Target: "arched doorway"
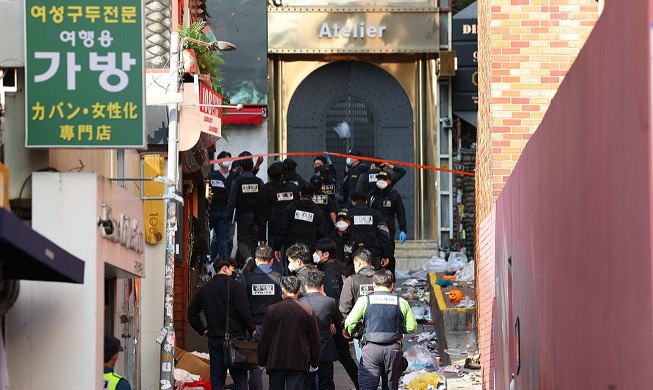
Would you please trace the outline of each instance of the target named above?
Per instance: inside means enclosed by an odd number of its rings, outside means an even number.
[[[288,141],[288,151],[324,151],[345,153],[350,149],[359,149],[365,156],[410,162],[414,161],[412,112],[409,100],[403,88],[390,74],[378,67],[368,63],[351,61],[342,61],[326,65],[316,70],[303,80],[293,95],[289,105],[287,117]],[[405,205],[409,238],[414,236],[414,179],[413,170],[408,167],[406,176],[395,186],[401,194]],[[312,157],[301,157],[297,159],[299,173],[308,180],[312,174]],[[344,161],[340,159],[333,159],[337,169],[339,185],[344,175]],[[349,137],[343,137],[334,129],[344,122],[349,126]]]

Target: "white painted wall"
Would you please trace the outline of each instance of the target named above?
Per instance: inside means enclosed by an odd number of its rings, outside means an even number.
[[[141,389],[159,389],[160,355],[161,346],[155,342],[163,325],[163,320],[165,269],[165,238],[155,245],[145,243],[145,257],[146,277],[141,280],[141,300],[140,304],[141,316],[141,337],[139,341],[141,354]]]
[[[87,173],[66,174],[62,173],[35,173],[33,175],[33,216],[32,225],[35,230],[76,256],[85,261],[84,285],[62,283],[22,281],[20,294],[16,303],[6,316],[6,351],[11,384],[10,389],[37,390],[53,388],[53,378],[64,378],[68,390],[84,390],[101,388],[103,357],[104,285],[104,264],[98,265],[96,260],[97,230],[96,222],[97,178],[95,174]]]

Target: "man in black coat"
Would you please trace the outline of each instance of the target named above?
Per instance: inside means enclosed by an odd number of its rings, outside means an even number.
[[[340,262],[344,265],[345,272],[344,273],[346,277],[354,274],[354,270],[352,254],[357,248],[357,244],[351,241],[351,233],[349,230],[350,222],[347,211],[338,211],[336,218],[336,228],[330,233],[329,238],[335,242],[337,246],[337,254],[336,256]]]
[[[301,188],[302,185],[307,182],[296,172],[297,164],[294,159],[290,158],[286,158],[283,162],[287,169],[286,174],[286,181],[291,183]]]
[[[299,279],[293,275],[282,278],[282,291],[284,300],[269,307],[264,318],[262,334],[257,348],[258,366],[265,367],[269,377],[270,389],[303,390],[306,374],[318,370],[320,347],[320,336],[315,315],[313,309],[298,300],[300,285]]]
[[[386,172],[390,175],[393,184],[397,182],[407,173],[403,167],[391,165],[387,163],[374,162],[370,165],[370,169],[359,177],[356,190],[368,193],[376,188],[377,177],[380,172]]]
[[[379,212],[367,206],[366,195],[361,191],[356,191],[352,196],[353,207],[348,212],[348,216],[351,223],[349,227],[351,234],[351,240],[357,244],[357,246],[362,246],[371,252],[375,269],[379,269],[382,263],[387,264],[390,254],[390,241],[389,230],[385,220]]]
[[[355,157],[361,157],[362,155],[358,150],[351,150],[347,153],[351,156],[346,159],[346,164],[348,168],[341,186],[340,185],[339,200],[341,208],[349,208],[351,204],[351,197],[356,189],[359,177],[368,170],[368,165]]]
[[[210,366],[211,386],[215,389],[222,389],[225,384],[227,368],[224,364],[224,350],[225,332],[235,337],[244,336],[246,331],[253,335],[257,335],[249,310],[249,304],[242,286],[232,277],[237,263],[228,256],[219,257],[214,265],[217,274],[200,288],[191,302],[188,309],[188,320],[190,325],[198,334],[208,337],[208,343],[210,359]],[[237,389],[247,389],[247,369],[233,369],[229,370]],[[208,325],[204,325],[200,315],[203,311]],[[229,319],[229,329],[226,328],[227,315]]]
[[[228,162],[219,162],[219,169],[211,172],[210,181],[213,196],[212,197],[210,209],[210,227],[211,231],[210,250],[210,261],[213,262],[219,256],[230,255],[229,245],[228,236],[229,238],[228,203],[229,194],[235,174],[230,169],[231,164]],[[231,154],[227,151],[223,151],[218,154],[217,159],[230,158]]]
[[[258,224],[258,241],[263,245],[265,244],[273,248],[277,246],[275,240],[277,232],[282,228],[283,224],[284,210],[292,203],[300,199],[299,188],[293,184],[285,181],[286,166],[280,162],[275,162],[268,168],[267,172],[271,181],[265,184],[258,198],[256,209],[256,216]],[[283,272],[283,266],[279,263],[273,265],[278,272]]]
[[[384,217],[389,230],[390,239],[388,242],[389,246],[388,251],[389,256],[387,263],[382,262],[381,266],[389,270],[394,276],[395,268],[395,260],[394,256],[395,246],[394,238],[396,229],[395,218],[398,223],[400,232],[399,237],[401,243],[405,244],[407,228],[405,208],[400,194],[392,186],[393,182],[391,176],[388,172],[383,171],[378,173],[375,189],[368,193],[367,200],[369,207],[378,211]]]
[[[284,222],[282,227],[277,233],[274,244],[275,256],[280,260],[280,251],[282,244],[287,248],[296,243],[302,243],[309,247],[311,254],[314,250],[315,242],[321,238],[326,237],[327,233],[324,231],[323,214],[321,210],[313,201],[314,189],[313,185],[309,183],[305,183],[300,189],[301,199],[290,205],[286,209],[284,213]]]
[[[274,260],[273,250],[268,246],[258,246],[255,255],[256,267],[250,272],[245,275],[241,282],[242,282],[250,306],[250,312],[258,334],[260,334],[266,310],[270,306],[282,300],[281,291],[281,275],[272,269],[272,264]],[[249,370],[249,390],[263,390],[262,371],[261,369],[256,368]]]
[[[316,389],[315,382],[315,375],[317,375],[320,390],[335,390],[333,376],[334,372],[333,367],[333,362],[338,359],[338,355],[333,336],[337,332],[341,332],[341,324],[343,320],[343,316],[338,309],[335,299],[324,295],[324,288],[323,284],[324,272],[317,270],[310,270],[305,281],[305,294],[299,298],[300,302],[304,303],[313,308],[317,320],[317,324],[320,335],[320,343],[319,364],[317,372],[310,373],[306,376],[305,389]]]
[[[254,175],[252,171],[254,164],[252,160],[248,159],[240,161],[241,174],[233,180],[230,192],[228,204],[228,216],[230,223],[237,222],[237,233],[239,260],[239,267],[242,268],[247,261],[251,258],[253,259],[257,243],[257,226],[255,218],[256,204],[261,190],[264,184],[262,180]]]

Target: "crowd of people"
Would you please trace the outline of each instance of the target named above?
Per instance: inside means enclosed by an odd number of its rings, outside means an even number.
[[[197,333],[208,337],[212,389],[224,389],[227,371],[224,361],[225,334],[251,337],[258,340],[258,368],[249,370],[229,368],[236,389],[263,389],[263,374],[268,375],[269,389],[334,389],[334,361],[342,364],[356,389],[376,389],[380,382],[383,389],[397,389],[402,371],[402,334],[416,332],[416,323],[407,302],[393,293],[395,220],[399,226],[399,239],[403,243],[407,235],[404,205],[400,195],[392,186],[407,173],[403,168],[377,163],[368,168],[357,151],[349,151],[348,168],[341,183],[336,185],[336,173],[328,153],[314,157],[314,176],[305,181],[296,171],[297,163],[290,158],[272,163],[267,170],[269,180],[266,184],[256,176],[263,160],[243,159],[230,164],[222,160],[211,176],[213,195],[210,211],[211,253],[215,275],[199,289],[188,308],[188,321]],[[231,257],[234,233],[237,244],[235,259]],[[349,345],[353,341],[357,359],[351,356]],[[219,160],[232,156],[223,150],[218,156]],[[252,155],[244,151],[239,157]]]

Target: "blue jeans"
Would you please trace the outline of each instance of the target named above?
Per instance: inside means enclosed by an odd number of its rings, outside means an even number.
[[[229,225],[226,212],[210,213],[210,231],[211,229],[210,251],[211,261],[214,261],[218,256],[229,255],[228,250],[228,241]]]
[[[209,338],[208,343],[210,359],[210,363],[211,389],[223,389],[226,381],[227,369],[224,363],[224,339],[220,338]],[[247,390],[248,386],[247,369],[239,369],[231,368],[229,372],[234,383],[236,390]]]

